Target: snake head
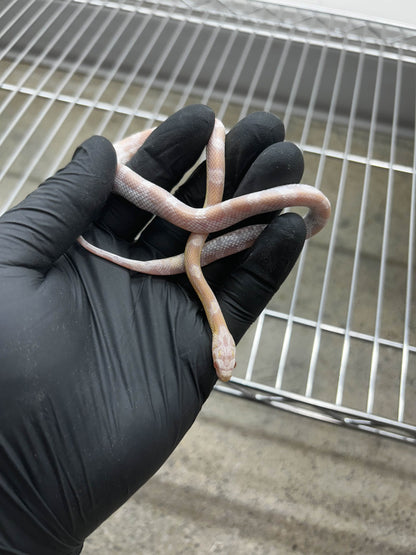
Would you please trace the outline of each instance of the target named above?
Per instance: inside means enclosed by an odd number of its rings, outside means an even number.
[[[232,375],[232,372],[236,365],[235,352],[236,354],[235,344],[232,336],[226,327],[222,326],[221,327],[218,332],[213,335],[212,348],[213,361],[216,372],[219,379],[224,382],[229,381]]]

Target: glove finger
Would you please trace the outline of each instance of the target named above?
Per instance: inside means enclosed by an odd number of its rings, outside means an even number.
[[[272,145],[262,152],[255,162],[254,162],[236,191],[235,196],[246,194],[273,187],[291,183],[297,183],[301,180],[304,168],[303,155],[297,146],[289,142],[284,142]],[[212,263],[203,270],[205,278],[214,290],[221,288],[223,282],[247,256],[247,252],[243,252],[224,258]],[[210,235],[209,239],[221,235],[227,231],[255,224],[267,224],[275,218],[279,211],[259,215],[245,220],[226,230]],[[192,294],[192,288],[186,277],[181,275],[177,277],[178,282]]]
[[[76,151],[71,162],[64,168],[48,179],[17,206],[5,213],[0,220],[0,258],[3,263],[9,265],[17,265],[32,268],[45,273],[54,261],[61,256],[97,216],[104,205],[113,185],[116,166],[116,155],[112,145],[106,138],[95,136],[84,142]]]
[[[238,186],[255,160],[266,148],[275,143],[279,143],[284,140],[285,132],[283,123],[279,118],[270,113],[256,112],[251,114],[236,124],[227,134],[225,144],[225,178],[223,200],[233,197]],[[201,207],[204,203],[206,188],[206,164],[202,163],[184,185],[179,189],[176,196],[184,203],[195,207]]]
[[[297,146],[289,142],[283,142],[271,146],[259,156],[236,191],[235,196],[239,196],[261,190],[283,185],[300,182],[304,171],[304,162],[302,153]],[[205,277],[213,289],[220,287],[223,281],[242,261],[247,256],[244,251],[233,256],[220,260],[208,266],[204,272]],[[251,217],[226,230],[212,235],[218,236],[229,230],[256,224],[269,224],[281,211],[275,211]]]
[[[236,124],[226,136],[225,151],[225,158],[226,166],[224,199],[232,197],[253,163],[265,149],[276,143],[281,144],[284,138],[284,126],[280,119],[269,113],[258,112],[251,114]],[[155,218],[142,234],[139,243],[135,249],[134,257],[140,259],[145,256],[149,258],[156,257],[168,257],[178,253],[183,252],[189,233],[159,218]],[[181,201],[190,206],[199,207],[203,206],[206,190],[206,168],[204,162],[196,170],[184,185],[180,187],[176,195]],[[249,192],[254,180],[250,178],[241,194]],[[252,190],[260,190],[265,186],[259,181]]]
[[[183,108],[171,116],[156,129],[126,165],[145,178],[168,190],[172,189],[181,180],[183,176],[197,161],[208,141],[214,124],[215,116],[212,110],[206,106],[200,105],[194,105]],[[139,232],[152,216],[150,213],[138,208],[118,195],[111,195],[105,211],[100,220],[99,224],[106,227],[121,239],[132,241]]]
[[[280,287],[293,267],[302,249],[305,240],[306,230],[303,220],[298,214],[288,213],[281,216],[276,216],[260,236],[244,261],[224,282],[220,291],[217,296],[219,302],[229,329],[237,343],[248,328],[256,319],[267,304]]]

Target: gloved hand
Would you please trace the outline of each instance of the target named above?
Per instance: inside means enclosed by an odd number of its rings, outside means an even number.
[[[103,249],[136,259],[164,257],[183,251],[187,233],[156,217],[135,243],[133,239],[152,216],[110,193],[117,163],[113,146],[103,137],[92,137],[78,148],[71,162],[0,219],[0,552],[49,555],[80,553],[84,539],[156,472],[190,427],[217,380],[211,359],[211,336],[205,315],[185,276],[166,278],[136,274],[89,254],[74,240],[81,234]],[[293,214],[266,216],[270,223],[250,251],[213,264],[204,271],[217,294],[230,330],[237,342],[283,282],[299,255],[306,234],[302,218]],[[303,156],[293,144],[283,142],[284,130],[281,121],[269,114],[255,113],[240,121],[228,135],[226,146],[226,197],[300,180],[303,172]],[[197,160],[207,142],[214,123],[214,113],[205,106],[186,107],[159,126],[129,163],[134,170],[169,190]],[[201,207],[205,192],[204,165],[200,166],[177,193],[188,204]]]

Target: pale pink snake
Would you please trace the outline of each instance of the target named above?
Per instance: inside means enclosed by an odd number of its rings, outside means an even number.
[[[265,226],[261,225],[250,226],[229,233],[205,243],[208,233],[222,230],[253,215],[296,206],[308,207],[309,211],[304,218],[307,238],[317,233],[326,223],[330,215],[330,202],[320,191],[311,186],[299,184],[284,185],[234,198],[221,202],[225,177],[224,148],[225,131],[221,122],[217,119],[206,149],[207,175],[207,186],[204,207],[198,209],[186,205],[164,189],[145,179],[124,165],[144,142],[152,130],[135,134],[115,144],[118,160],[114,191],[140,208],[159,216],[190,232],[184,254],[159,260],[139,261],[121,257],[91,245],[82,237],[78,238],[79,243],[92,253],[129,269],[149,274],[167,275],[185,272],[203,305],[212,333],[212,352],[214,365],[219,379],[229,381],[235,366],[235,344],[214,294],[204,278],[201,267],[215,260],[245,249],[252,245]]]

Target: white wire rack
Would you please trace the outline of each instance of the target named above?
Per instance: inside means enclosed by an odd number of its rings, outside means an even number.
[[[157,124],[184,105],[197,102],[209,104],[228,127],[253,110],[269,110],[283,118],[289,138],[304,150],[306,170],[303,181],[323,190],[333,203],[332,224],[305,246],[295,270],[239,346],[239,360],[247,359],[229,385],[217,385],[219,390],[338,425],[347,426],[416,444],[416,326],[414,280],[415,267],[414,246],[416,195],[415,166],[416,30],[254,1],[184,0],[107,2],[103,0],[1,0],[0,5],[0,120],[0,202],[4,211],[67,161],[75,146],[93,133],[102,134],[115,141],[128,133]]]

